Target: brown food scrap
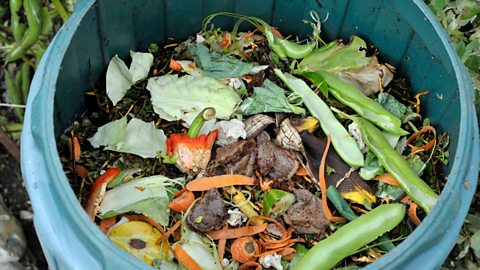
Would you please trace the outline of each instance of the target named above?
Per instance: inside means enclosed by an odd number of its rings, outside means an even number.
[[[362,204],[364,199],[374,203],[376,199],[373,188],[361,178],[357,171],[353,171],[350,166],[343,161],[332,147],[327,156],[326,165],[334,170],[326,174],[326,180],[327,188],[332,185],[336,186],[339,192],[346,198],[357,203]],[[307,132],[302,132],[301,135],[309,169],[315,179],[320,179],[318,174],[321,158],[325,148],[326,142],[326,138],[319,138],[314,135]]]
[[[75,173],[80,177],[84,178],[88,177],[89,173],[88,171],[84,166],[76,164],[75,167]]]
[[[314,234],[323,233],[326,229],[330,222],[326,218],[323,212],[322,207],[322,200],[311,193],[307,190],[303,189],[299,189],[294,192],[297,202],[291,206],[283,216],[286,223],[292,226],[297,233],[306,234]]]
[[[70,158],[76,160],[74,161],[79,161],[80,159],[81,154],[81,150],[79,142],[77,137],[75,136],[73,136],[73,141],[72,138],[70,138],[68,140],[68,145],[70,154]]]
[[[222,228],[224,220],[227,216],[227,212],[222,198],[220,194],[217,189],[210,189],[198,203],[193,207],[191,211],[187,217],[187,223],[191,229],[201,232],[206,232],[214,230],[218,230]]]
[[[278,146],[272,141],[266,139],[266,136],[258,136],[257,139],[257,164],[259,169],[262,176],[267,176],[271,179],[276,180],[285,180],[290,178],[294,175],[298,168],[299,164],[296,157],[294,153],[290,150],[285,149]]]
[[[250,140],[244,140],[219,148],[216,152],[215,165],[221,169],[222,173],[227,174],[239,174],[248,176],[252,177],[254,173],[256,157],[256,142],[252,139]]]
[[[269,116],[262,114],[257,114],[248,118],[244,121],[246,134],[246,138],[252,138],[257,136],[258,135],[265,129],[270,125],[275,123],[275,119]]]

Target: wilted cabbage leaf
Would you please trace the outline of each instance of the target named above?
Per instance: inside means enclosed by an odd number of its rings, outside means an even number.
[[[111,59],[107,69],[106,80],[106,89],[107,95],[114,105],[115,105],[123,98],[125,94],[131,87],[136,82],[147,77],[150,69],[153,63],[153,55],[149,53],[134,52],[130,51],[132,62],[129,70],[123,60],[116,55]]]
[[[151,218],[163,226],[167,226],[169,219],[169,209],[167,205],[170,201],[173,193],[176,191],[173,187],[173,183],[180,183],[184,182],[184,178],[171,179],[161,175],[147,177],[133,180],[117,187],[106,192],[103,200],[100,206],[100,218],[107,218],[131,211],[143,214]]]
[[[218,261],[217,251],[214,244],[212,245],[211,241],[207,238],[189,229],[185,221],[182,225],[182,235],[180,241],[175,244],[181,244],[181,246],[192,258],[194,260],[200,265],[201,269],[208,270],[216,270],[223,269]]]
[[[163,130],[156,129],[153,122],[147,123],[139,119],[133,118],[127,125],[127,118],[123,117],[100,127],[93,137],[88,139],[92,146],[96,148],[102,146],[106,146],[105,149],[120,152],[135,154],[145,158],[156,158],[158,151],[166,155],[166,137],[164,134]]]
[[[305,114],[305,109],[295,105],[291,104],[288,100],[285,94],[285,90],[278,86],[267,78],[264,82],[264,87],[255,87],[254,92],[252,96],[245,99],[240,106],[242,110],[244,115],[251,115],[260,113],[271,112],[282,112],[298,114]]]
[[[237,105],[241,100],[238,94],[231,88],[223,84],[212,78],[207,77],[186,75],[180,78],[176,75],[165,75],[165,76],[150,78],[146,87],[150,91],[152,104],[155,112],[162,118],[168,121],[186,120],[185,115],[189,113],[197,114],[205,108],[212,107],[216,110],[216,118],[223,119],[229,119],[234,112]]]
[[[267,68],[269,66],[255,66],[251,63],[243,62],[236,58],[215,52],[209,52],[209,50],[204,44],[192,44],[188,46],[189,53],[191,53],[196,64],[204,71],[204,75],[217,79],[240,77],[249,74],[255,74],[262,70]]]
[[[340,79],[353,85],[361,90],[365,94],[371,96],[380,90],[379,81],[380,78],[384,88],[393,78],[392,68],[389,64],[384,65],[378,63],[378,59],[374,56],[366,57],[366,50],[367,46],[364,40],[356,36],[352,36],[349,43],[346,45],[340,40],[333,41],[314,51],[300,62],[298,69],[293,73],[302,74],[312,72],[325,71],[334,74]]]
[[[129,70],[132,77],[132,83],[135,83],[147,77],[151,67],[153,63],[154,58],[152,54],[149,53],[137,52],[130,51],[130,53],[132,60]]]

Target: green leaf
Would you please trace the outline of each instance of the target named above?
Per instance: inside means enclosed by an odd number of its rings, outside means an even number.
[[[288,265],[288,268],[286,269],[295,269],[295,267],[298,263],[307,253],[309,251],[304,245],[300,244],[296,244],[294,247],[296,251],[296,255],[291,261]]]
[[[176,191],[173,188],[173,183],[182,183],[186,179],[182,178],[171,179],[161,175],[147,177],[133,180],[117,187],[106,192],[103,200],[100,206],[100,218],[106,218],[132,211],[138,213],[144,214],[164,226],[168,226],[169,214],[169,209],[167,206],[171,199],[171,194]],[[138,188],[142,186],[143,190]]]
[[[415,172],[418,176],[421,176],[426,167],[426,165],[421,159],[418,155],[412,154],[413,155],[409,155],[406,160],[408,164]]]
[[[384,183],[383,182],[379,182],[377,186],[377,191],[376,193],[377,197],[384,198],[388,196],[390,200],[398,200],[402,198],[406,195],[405,191],[402,188]]]
[[[302,72],[309,72],[318,70],[332,72],[340,71],[348,69],[357,69],[366,66],[370,60],[365,55],[365,50],[361,50],[367,48],[365,41],[357,36],[353,36],[348,44],[345,46],[341,40],[336,40],[329,43],[322,47],[315,50],[301,61],[298,68]]]
[[[474,253],[478,260],[479,258],[480,260],[480,231],[477,231],[472,237],[470,240],[471,244],[471,248],[473,249]]]
[[[343,198],[336,188],[332,185],[327,190],[327,195],[328,199],[332,202],[341,215],[345,217],[349,220],[351,221],[357,218],[358,217],[349,206],[348,204]]]
[[[473,253],[475,253],[475,257],[477,257],[477,259],[480,259],[480,231],[477,231],[477,232],[473,234],[472,238],[470,238],[470,246],[473,250]]]
[[[209,52],[209,50],[204,44],[197,43],[188,45],[188,50],[193,56],[195,63],[204,71],[204,75],[210,77],[217,79],[240,77],[249,74],[255,74],[262,70],[267,68],[269,66],[254,66],[253,64],[241,61],[233,57],[215,52]]]
[[[255,87],[254,92],[252,96],[244,100],[240,107],[242,110],[244,115],[250,115],[267,112],[284,112],[298,114],[305,114],[305,110],[303,108],[290,104],[285,94],[285,90],[278,86],[267,78],[264,82],[264,87]]]
[[[149,123],[143,121],[139,119],[133,118],[127,125],[127,118],[123,117],[100,127],[93,137],[89,138],[88,141],[96,148],[102,146],[106,146],[104,149],[119,152],[135,154],[144,158],[155,158],[159,152],[165,154],[166,154],[166,137],[163,131],[155,128],[153,121]]]
[[[413,110],[409,107],[408,107],[401,103],[397,100],[391,95],[387,93],[380,93],[377,98],[377,102],[381,104],[386,110],[396,117],[402,120],[402,123],[406,123],[414,118],[420,117],[420,115],[413,112]]]
[[[165,76],[150,78],[148,81],[147,88],[150,92],[154,111],[162,118],[168,121],[173,121],[184,120],[188,117],[194,116],[207,107],[213,107],[216,111],[216,118],[223,119],[229,119],[234,112],[237,105],[241,100],[238,94],[231,88],[210,77],[196,76],[186,75],[179,78],[177,75],[165,75]]]
[[[378,159],[373,153],[369,151],[366,156],[365,161],[365,165],[361,168],[360,169],[359,174],[362,178],[366,180],[370,180],[374,178],[377,175],[384,173],[384,171],[383,167]]]

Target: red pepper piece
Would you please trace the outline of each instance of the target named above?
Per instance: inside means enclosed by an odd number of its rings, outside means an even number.
[[[196,174],[205,169],[211,157],[211,149],[219,131],[213,130],[208,136],[204,134],[196,138],[189,137],[186,133],[180,134],[173,134],[166,140],[168,155],[174,157],[176,160],[176,165],[181,171],[190,175]]]
[[[107,184],[113,180],[122,170],[119,168],[109,168],[106,172],[96,179],[92,187],[87,200],[85,204],[84,203],[84,208],[87,213],[92,220],[94,220],[99,208],[100,203],[106,191]]]

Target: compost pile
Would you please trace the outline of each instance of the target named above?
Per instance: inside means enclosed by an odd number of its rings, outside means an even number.
[[[437,133],[427,118],[420,116],[421,98],[426,92],[415,95],[410,91],[406,79],[394,76],[395,68],[379,60],[377,50],[359,37],[353,35],[346,44],[338,39],[326,44],[320,37],[320,20],[312,12],[312,35],[308,40],[300,41],[287,37],[261,19],[229,13],[218,13],[207,17],[200,32],[184,41],[169,39],[166,46],[151,45],[147,52],[132,52],[129,66],[116,55],[110,61],[104,82],[86,93],[91,105],[79,121],[73,122],[59,140],[59,150],[66,173],[88,215],[111,240],[136,257],[157,268],[166,269],[263,269],[329,269],[337,266],[363,266],[378,259],[411,233],[435,204],[445,181],[440,169],[448,163],[448,135]],[[237,18],[233,29],[226,31],[215,27],[211,22],[217,15]],[[253,24],[252,31],[238,32],[241,22]]]

